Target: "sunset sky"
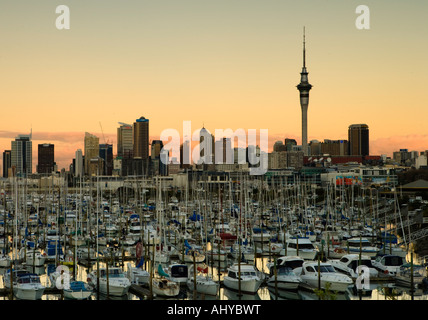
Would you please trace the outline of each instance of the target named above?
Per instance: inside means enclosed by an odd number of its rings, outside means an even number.
[[[308,140],[347,139],[347,129],[350,124],[367,123],[370,129],[370,154],[391,154],[401,148],[421,151],[428,149],[428,114],[426,88],[428,81],[428,2],[421,0],[372,0],[368,1],[318,0],[293,1],[283,0],[58,0],[2,0],[0,4],[0,106],[0,150],[10,149],[12,140],[19,134],[33,133],[33,172],[37,161],[37,143],[55,143],[55,157],[59,168],[68,167],[77,148],[83,149],[84,132],[89,132],[114,145],[116,153],[116,131],[119,122],[132,123],[142,115],[150,120],[150,136],[157,140],[163,129],[173,128],[181,132],[184,120],[192,120],[192,130],[197,130],[204,124],[207,129],[268,129],[270,145],[287,137],[301,141],[301,113],[297,87],[302,65],[302,30],[306,26],[307,66],[311,85],[308,119]],[[70,7],[71,30],[58,30],[55,25],[57,5],[66,5]],[[358,15],[355,10],[362,3],[370,8],[370,30],[360,30],[354,25]]]

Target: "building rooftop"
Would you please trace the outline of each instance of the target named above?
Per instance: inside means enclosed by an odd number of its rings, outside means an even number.
[[[402,186],[402,188],[411,189],[428,189],[428,181],[421,179],[414,181],[409,183]]]

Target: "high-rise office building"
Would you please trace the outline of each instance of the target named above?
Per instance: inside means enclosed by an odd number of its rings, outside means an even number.
[[[94,135],[87,132],[85,133],[84,144],[84,155],[85,159],[84,162],[85,174],[89,175],[96,174],[96,172],[91,172],[91,168],[90,164],[92,159],[95,159],[99,157],[99,138]]]
[[[32,173],[32,134],[28,135],[19,135],[15,140],[11,142],[11,166],[15,168],[16,175],[25,177]]]
[[[78,149],[75,153],[75,157],[74,174],[77,178],[78,177],[84,176],[84,165],[83,154],[81,149]]]
[[[144,160],[149,158],[149,120],[144,117],[141,117],[135,121],[133,125],[133,158],[140,158]]]
[[[180,146],[180,168],[185,169],[190,168],[191,166],[191,151],[190,142],[186,140]]]
[[[164,147],[162,140],[154,140],[152,141],[151,150],[151,157],[150,155],[152,166],[152,173],[155,175],[159,175],[164,176],[168,175],[168,163],[169,153],[167,150],[163,150],[163,145]]]
[[[199,155],[200,157],[198,161],[198,164],[213,164],[215,159],[214,160],[215,148],[215,139],[213,135],[204,127],[200,130],[199,135],[200,138],[199,143],[200,141],[199,148]]]
[[[132,125],[127,124],[123,123],[118,123],[122,125],[117,129],[117,157],[123,158],[130,159],[133,157],[133,132]]]
[[[308,73],[306,67],[306,60],[305,37],[305,33],[304,31],[303,48],[303,66],[301,74],[301,82],[297,86],[300,93],[300,101],[302,113],[302,149],[305,156],[309,155],[308,154],[308,133],[307,116],[309,100],[309,92],[313,86],[308,82]]]
[[[347,140],[331,140],[325,139],[323,143],[321,143],[321,154],[327,154],[333,156],[347,156],[349,151],[349,147],[348,142]]]
[[[222,154],[221,159],[223,164],[233,164],[234,162],[233,158],[234,156],[234,152],[232,146],[232,142],[231,138],[223,137],[222,139],[217,141],[218,144],[221,145]]]
[[[101,169],[101,173],[104,175],[108,175],[108,176],[112,175],[113,167],[113,145],[111,144],[100,144],[99,147],[99,155],[104,161],[103,160],[104,167],[102,171]]]
[[[369,155],[369,129],[368,125],[364,124],[354,124],[349,126],[348,131],[348,135],[349,155],[355,155],[364,156]]]
[[[11,167],[11,150],[5,150],[3,153],[3,177],[6,178],[9,176],[8,172]]]
[[[151,146],[151,158],[154,159],[160,157],[161,151],[163,147],[163,143],[162,140],[153,140]]]
[[[287,138],[285,138],[284,143],[286,151],[293,151],[293,146],[297,146],[297,143],[295,139]]]
[[[55,167],[54,154],[54,144],[49,144],[45,143],[47,144],[39,144],[38,147],[38,158],[37,173],[44,174],[50,174],[54,171]]]

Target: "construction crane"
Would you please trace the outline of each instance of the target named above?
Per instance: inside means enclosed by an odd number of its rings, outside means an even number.
[[[103,130],[101,123],[102,122],[99,122],[101,129],[103,137],[104,143],[104,144],[108,144],[108,141],[106,141]]]

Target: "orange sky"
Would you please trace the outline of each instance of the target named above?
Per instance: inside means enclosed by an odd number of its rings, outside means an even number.
[[[294,138],[299,142],[301,129],[299,100],[296,86],[299,82],[302,62],[302,29],[305,24],[307,35],[307,65],[311,85],[308,124],[309,139],[347,139],[347,127],[354,123],[367,123],[370,129],[370,154],[390,154],[401,148],[420,151],[428,149],[428,137],[425,123],[428,113],[425,85],[428,79],[427,60],[428,3],[419,1],[377,0],[365,1],[371,12],[371,30],[358,30],[355,25],[357,1],[318,1],[232,0],[202,1],[198,0],[133,1],[61,1],[71,10],[71,29],[60,31],[55,28],[55,9],[58,4],[52,1],[6,0],[1,4],[0,23],[2,46],[0,56],[1,84],[0,150],[10,149],[10,142],[18,134],[33,132],[33,150],[37,150],[37,143],[54,143],[59,167],[68,167],[76,149],[83,148],[84,131],[98,135],[103,143],[100,121],[107,141],[115,143],[118,122],[132,123],[142,115],[150,119],[150,135],[156,139],[164,129],[173,128],[181,131],[183,121],[190,120],[194,131],[204,125],[211,131],[221,128],[269,129],[270,145],[287,137]],[[37,151],[32,155],[36,162]]]

